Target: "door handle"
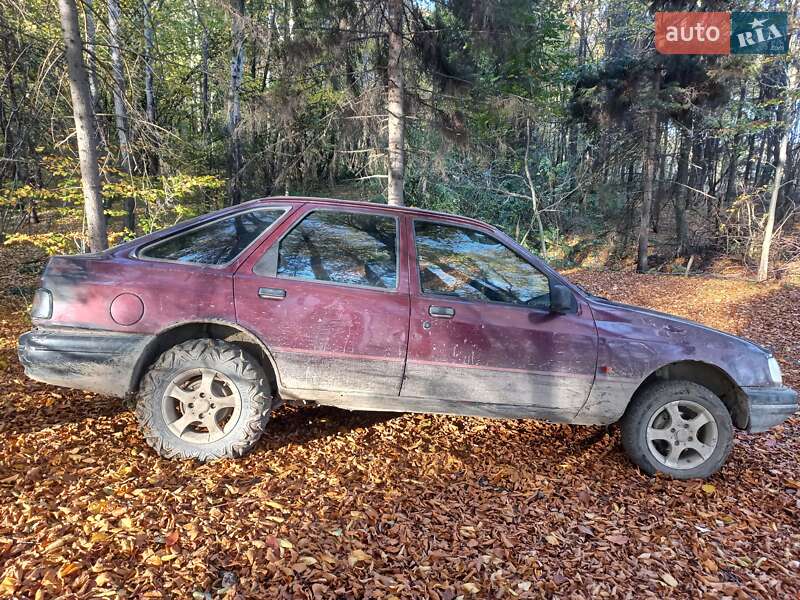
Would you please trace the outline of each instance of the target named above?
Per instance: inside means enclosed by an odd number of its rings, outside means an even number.
[[[428,312],[431,317],[438,318],[452,318],[455,314],[455,310],[451,307],[431,305]]]
[[[284,289],[274,288],[262,288],[264,287],[258,289],[258,296],[263,299],[283,300],[286,296],[286,292]]]

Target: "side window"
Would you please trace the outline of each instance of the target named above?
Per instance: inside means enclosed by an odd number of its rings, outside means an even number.
[[[470,300],[512,303],[545,309],[549,308],[549,282],[545,275],[504,245],[492,237],[476,230],[431,222],[416,221],[414,226],[418,264],[421,286],[424,293],[449,295]]]
[[[397,220],[392,217],[372,214],[319,210],[309,214],[281,240],[278,250],[277,275],[288,277],[391,289],[397,287]],[[255,272],[262,271],[257,264]]]
[[[282,208],[272,208],[255,210],[236,214],[205,225],[200,226],[153,244],[139,252],[139,257],[207,265],[223,265],[233,260],[267,229],[286,211]]]

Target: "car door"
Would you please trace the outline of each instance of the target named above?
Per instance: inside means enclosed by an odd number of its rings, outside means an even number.
[[[257,251],[235,276],[235,301],[238,322],[261,337],[275,360],[282,395],[310,400],[362,394],[398,397],[400,389],[407,346],[409,307],[407,272],[400,268],[400,224],[396,214],[366,209],[342,209],[319,205],[305,205],[295,220]]]
[[[408,358],[401,396],[422,410],[496,416],[526,416],[559,421],[569,421],[586,401],[594,379],[597,353],[597,333],[590,310],[575,294],[575,309],[565,315],[549,312],[549,287],[560,280],[545,266],[537,264],[509,239],[465,223],[417,218],[409,227],[409,244],[413,246],[410,263],[411,309]]]

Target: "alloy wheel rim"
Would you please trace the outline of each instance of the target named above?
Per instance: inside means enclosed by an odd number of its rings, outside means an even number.
[[[184,371],[173,378],[166,388],[162,398],[162,414],[169,429],[175,436],[187,442],[197,444],[213,443],[223,438],[235,427],[241,413],[242,401],[239,391],[229,378],[216,370],[207,368],[198,368]]]
[[[672,469],[683,470],[694,468],[702,464],[712,456],[718,444],[718,427],[715,419],[708,409],[696,402],[689,400],[678,400],[669,403],[656,410],[649,420],[646,430],[646,440],[652,456],[660,463]]]

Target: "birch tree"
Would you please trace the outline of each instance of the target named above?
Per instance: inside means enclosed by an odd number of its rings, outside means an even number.
[[[129,141],[128,114],[125,99],[125,83],[121,47],[120,20],[120,9],[119,0],[108,0],[108,23],[112,73],[112,91],[114,108],[115,124],[119,148],[119,169],[125,175],[130,175],[132,171]],[[135,231],[135,200],[131,197],[127,197],[124,202],[126,213],[125,227],[131,231]]]
[[[231,20],[233,47],[229,92],[228,119],[227,125],[230,138],[230,154],[229,171],[230,175],[229,188],[229,200],[232,205],[239,204],[242,199],[241,181],[242,159],[242,151],[241,134],[239,128],[241,121],[241,104],[240,95],[243,78],[245,57],[244,32],[245,0],[237,0],[231,15]]]
[[[389,205],[404,205],[404,195],[405,155],[404,143],[405,139],[403,61],[403,0],[387,0],[388,29],[387,99],[388,135],[388,185],[387,195]]]
[[[95,119],[89,81],[82,54],[83,49],[75,0],[59,0],[58,4],[66,57],[79,158],[82,186],[85,204],[84,208],[87,226],[89,247],[91,251],[96,252],[106,249],[108,245],[106,223],[101,194],[101,187],[97,151],[97,137],[94,128]]]
[[[783,113],[783,130],[780,141],[773,179],[771,195],[766,218],[766,222],[757,276],[757,281],[762,282],[768,278],[769,262],[769,256],[774,234],[775,220],[777,205],[780,194],[787,158],[787,151],[795,114],[795,96],[798,86],[798,71],[796,63],[792,62],[788,64],[787,84],[785,92],[785,107]]]
[[[142,1],[143,15],[144,57],[145,111],[145,116],[150,129],[150,134],[156,146],[158,137],[156,129],[156,101],[154,89],[154,72],[152,63],[154,47],[154,34],[151,10],[151,0]],[[150,170],[152,175],[157,175],[159,170],[159,161],[157,149],[150,153]]]
[[[86,42],[85,46],[87,54],[87,61],[89,85],[93,100],[95,112],[97,111],[98,101],[97,76],[96,59],[96,25],[93,0],[83,0],[86,32]]]

